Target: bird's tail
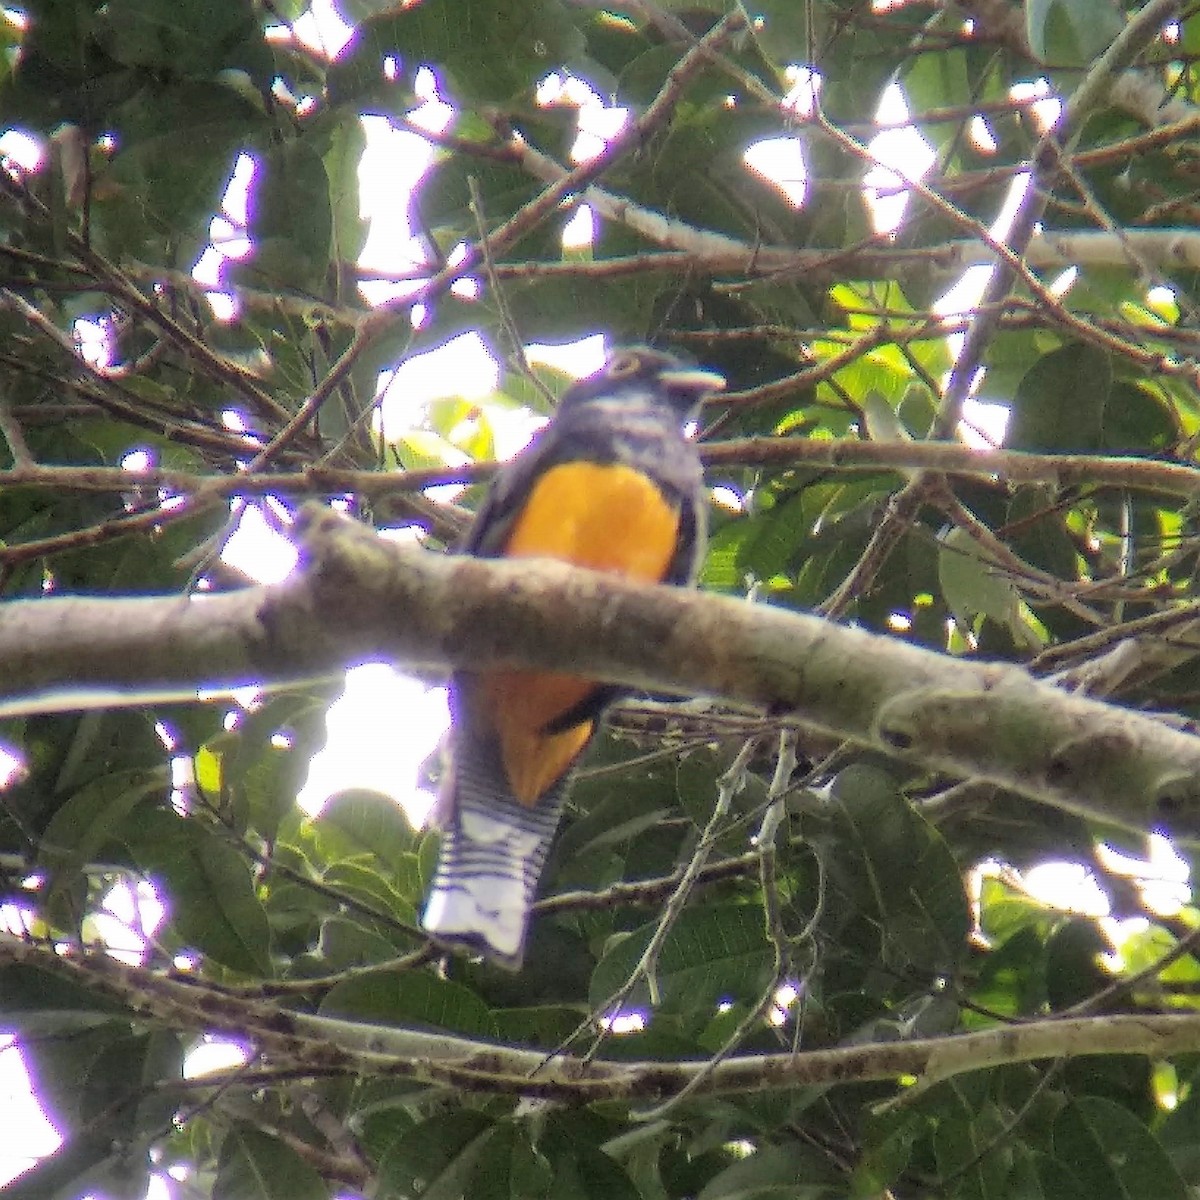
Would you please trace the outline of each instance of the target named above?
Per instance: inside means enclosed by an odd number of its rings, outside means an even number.
[[[439,802],[437,817],[443,834],[435,876],[422,919],[425,930],[442,942],[462,945],[509,969],[521,967],[530,909],[565,799],[568,776],[560,780],[529,809],[517,803],[502,783],[503,773],[488,755],[466,754],[452,765],[447,792]]]

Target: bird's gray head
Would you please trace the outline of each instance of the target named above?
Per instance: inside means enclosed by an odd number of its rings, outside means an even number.
[[[725,388],[726,380],[717,373],[688,365],[670,353],[643,347],[633,347],[615,351],[598,372],[574,385],[563,397],[560,410],[582,403],[602,402],[610,398],[617,402],[626,402],[637,397],[668,405],[682,423],[693,417],[705,396]]]

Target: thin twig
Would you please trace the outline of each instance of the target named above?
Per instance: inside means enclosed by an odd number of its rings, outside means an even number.
[[[1114,980],[1111,984],[1083,1000],[1061,1011],[1056,1015],[1067,1018],[1087,1015],[1103,1011],[1110,1001],[1133,992],[1140,984],[1153,979],[1173,963],[1186,956],[1193,955],[1200,945],[1200,929],[1193,929],[1169,950],[1144,968],[1130,975]]]
[[[1064,582],[1057,577],[1024,561],[1002,541],[972,512],[958,499],[944,482],[944,477],[933,477],[941,481],[943,486],[929,496],[929,502],[938,509],[958,528],[963,530],[992,561],[988,564],[981,563],[985,570],[997,569],[1007,572],[1012,578],[1038,583],[1049,589],[1057,602],[1070,612],[1091,624],[1106,625],[1106,618],[1099,612],[1081,603],[1065,591]]]
[[[734,761],[718,780],[718,791],[714,808],[687,866],[667,901],[653,936],[626,982],[599,1007],[600,1016],[619,1011],[640,979],[646,978],[652,1006],[659,1002],[657,980],[655,974],[658,958],[666,939],[687,902],[721,830],[734,796],[743,785],[747,766],[758,745],[757,739],[750,739],[745,742]],[[564,1042],[553,1054],[560,1053],[593,1023],[590,1016]],[[603,1031],[595,1040],[585,1057],[585,1061],[591,1061],[605,1040]]]
[[[778,991],[791,969],[791,951],[783,925],[775,874],[776,836],[784,815],[785,799],[797,763],[795,730],[781,730],[776,765],[756,843],[764,901],[766,936],[773,946],[774,958],[770,980],[755,1003],[701,1072],[671,1098],[652,1108],[634,1114],[640,1122],[660,1120],[701,1087],[721,1062],[737,1049],[771,1009]]]
[[[1127,24],[1089,70],[1066,104],[1056,128],[1044,135],[1031,157],[1032,177],[1011,224],[1006,244],[1016,257],[1022,256],[1045,209],[1048,177],[1054,173],[1064,152],[1069,151],[1082,129],[1083,123],[1103,100],[1118,74],[1156,37],[1178,7],[1178,0],[1150,0]],[[994,334],[995,316],[988,308],[979,314],[968,331],[944,393],[937,426],[938,435],[945,436],[957,424],[963,403],[969,394],[985,348]],[[989,278],[979,302],[984,306],[994,305],[1010,290],[1013,276],[1009,263],[1001,261]]]
[[[471,211],[476,223],[477,239],[490,292],[499,314],[501,327],[507,341],[505,360],[519,371],[539,393],[548,407],[552,409],[556,398],[532,369],[525,353],[524,340],[518,328],[503,288],[498,280],[486,226],[485,211],[482,194],[477,177],[473,174],[468,177]]]
[[[718,794],[712,813],[678,885],[669,898],[654,934],[642,955],[618,1004],[622,1003],[638,979],[644,977],[649,987],[651,1004],[657,1006],[661,1001],[657,981],[657,962],[665,941],[686,904],[720,832],[735,796],[744,785],[747,766],[758,745],[757,739],[748,739],[730,767],[718,778]]]
[[[0,432],[8,446],[14,467],[26,468],[35,466],[35,459],[25,439],[23,431],[6,397],[0,397]]]

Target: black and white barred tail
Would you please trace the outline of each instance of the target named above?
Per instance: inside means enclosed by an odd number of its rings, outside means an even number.
[[[435,876],[422,919],[423,928],[441,942],[462,945],[513,971],[521,966],[530,910],[564,803],[569,775],[557,783],[531,808],[522,807],[509,795],[497,763],[486,754],[470,756],[454,765],[449,802],[441,804],[442,843]]]

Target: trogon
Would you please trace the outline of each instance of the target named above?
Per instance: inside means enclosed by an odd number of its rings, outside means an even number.
[[[705,545],[706,505],[700,459],[684,430],[705,395],[724,387],[722,376],[686,366],[667,353],[635,347],[614,353],[599,372],[566,390],[549,425],[497,475],[467,535],[463,552],[483,557],[548,557],[642,581],[684,584],[692,582]],[[562,809],[572,769],[592,739],[603,709],[618,692],[613,687],[566,673],[507,669],[454,674],[449,691],[452,723],[447,766],[434,816],[442,831],[439,863],[423,917],[424,928],[441,942],[460,946],[513,970],[521,966],[530,907]]]

